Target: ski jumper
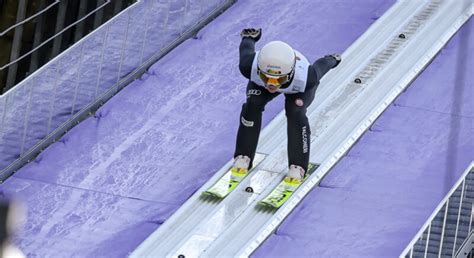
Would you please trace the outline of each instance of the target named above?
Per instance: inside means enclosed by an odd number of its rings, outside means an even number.
[[[239,48],[240,54],[239,67],[241,74],[249,80],[246,93],[247,97],[246,101],[243,105],[240,117],[240,123],[237,135],[237,141],[234,156],[245,155],[251,158],[250,167],[251,167],[255,154],[261,128],[262,114],[266,104],[274,98],[282,93],[285,95],[285,108],[287,120],[288,154],[288,165],[297,165],[302,167],[306,172],[308,168],[310,149],[310,137],[311,133],[308,119],[306,115],[307,109],[314,99],[315,93],[320,80],[329,70],[335,67],[338,63],[333,57],[327,56],[319,59],[311,65],[302,54],[295,50],[297,62],[296,63],[294,76],[289,82],[281,86],[274,94],[265,89],[265,85],[259,77],[257,73],[257,53],[255,51],[255,40],[249,37],[243,37]]]

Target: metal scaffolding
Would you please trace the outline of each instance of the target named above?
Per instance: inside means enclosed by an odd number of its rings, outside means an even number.
[[[38,1],[28,0],[21,0],[17,1],[0,1],[0,8],[0,91],[0,95],[7,91],[73,44],[137,0],[102,0],[98,1],[84,0],[68,0],[64,1],[54,0],[42,0]]]

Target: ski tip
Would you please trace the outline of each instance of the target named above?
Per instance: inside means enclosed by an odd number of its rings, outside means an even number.
[[[266,213],[271,213],[275,211],[276,209],[273,207],[261,204],[257,205],[256,205],[255,209],[259,212]]]
[[[203,192],[200,196],[199,199],[202,201],[206,202],[210,202],[212,197],[211,197]]]
[[[204,191],[203,193],[202,191],[201,197],[213,198],[222,199],[223,199],[223,197],[217,194],[212,192]]]
[[[280,208],[276,206],[275,205],[264,201],[260,201],[258,204],[260,205],[258,206],[268,209],[272,209],[272,210]]]

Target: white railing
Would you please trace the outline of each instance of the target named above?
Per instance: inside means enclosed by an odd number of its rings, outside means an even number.
[[[442,257],[455,257],[462,247],[464,242],[473,233],[473,228],[474,182],[474,162],[471,163],[458,181],[448,193],[402,253],[399,257],[429,257],[433,256]]]
[[[30,21],[44,13],[55,6],[55,5],[59,4],[60,0],[54,0],[56,1],[52,3],[41,10],[33,15],[9,27],[0,33],[0,37],[5,35],[10,31]]]
[[[236,0],[187,0],[167,1],[141,0],[131,6],[62,53],[0,97],[0,181],[4,179],[26,162],[33,158],[42,149],[59,137],[80,120],[112,96],[128,83],[139,76],[153,63],[181,42],[195,34],[200,28],[232,4]]]
[[[14,60],[7,63],[0,67],[0,71],[4,70],[8,68],[12,65],[17,63],[29,56],[40,49],[48,43],[52,41],[62,34],[78,24],[84,21],[91,16],[92,16],[109,4],[111,3],[111,0],[105,0],[103,4],[102,4],[79,19],[65,27],[54,35],[47,39],[37,46]],[[17,27],[22,25],[27,22],[51,8],[60,1],[57,1],[36,14],[12,26],[0,34],[2,36],[11,30]]]

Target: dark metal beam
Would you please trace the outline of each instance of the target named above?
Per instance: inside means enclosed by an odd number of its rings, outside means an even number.
[[[21,41],[23,35],[24,25],[21,25],[16,27],[14,31],[14,35],[10,57],[10,62],[14,61],[19,57],[21,49],[22,42]],[[18,67],[18,63],[15,62],[9,66],[8,70],[6,86],[5,91],[6,91],[14,86],[16,82],[16,78]],[[16,21],[18,23],[24,20],[26,15],[27,0],[19,0],[18,5]]]
[[[84,31],[85,21],[83,21],[76,25],[75,35],[74,38],[74,42],[76,42],[80,40],[83,36],[84,35]],[[80,19],[85,16],[85,15],[87,11],[87,5],[88,1],[81,0],[80,3],[79,8],[78,15],[77,19]]]
[[[115,15],[121,11],[123,7],[123,0],[115,0],[114,3],[114,7],[113,14]]]
[[[95,14],[94,21],[94,29],[98,28],[102,23],[104,14],[104,8],[100,8]],[[98,8],[99,7],[104,4],[102,1],[97,1],[96,7]]]
[[[65,26],[64,26],[66,18],[66,13],[67,9],[68,1],[61,1],[59,5],[59,8],[57,17],[56,22],[55,33],[59,33]],[[62,40],[63,36],[64,35],[60,34],[54,39],[53,44],[53,48],[51,54],[51,58],[53,58],[58,55],[61,51]]]
[[[37,47],[40,44],[43,37],[43,31],[45,23],[45,14],[42,14],[36,18],[35,32],[34,36],[33,45],[33,49]],[[39,64],[39,51],[34,51],[31,56],[31,60],[29,70],[30,75],[32,73],[38,68]],[[38,7],[38,11],[42,10],[46,5],[46,1],[44,0],[40,0]]]

